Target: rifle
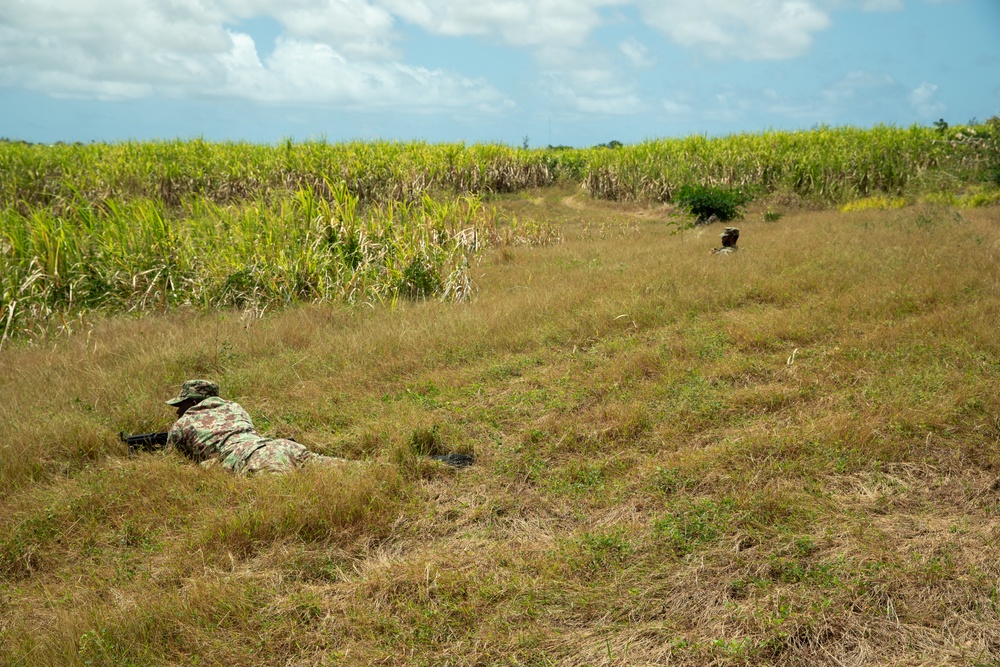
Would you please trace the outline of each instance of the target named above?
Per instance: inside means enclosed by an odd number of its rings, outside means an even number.
[[[164,448],[167,444],[168,432],[163,432],[131,435],[127,435],[123,432],[119,432],[121,441],[127,444],[131,455],[137,451],[153,451]]]

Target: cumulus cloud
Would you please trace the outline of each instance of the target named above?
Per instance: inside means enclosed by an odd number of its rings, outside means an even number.
[[[651,55],[648,48],[634,37],[630,37],[619,44],[619,49],[634,66],[644,68],[652,67],[656,62],[656,58]]]
[[[753,107],[753,101],[746,95],[738,91],[727,91],[713,95],[712,104],[705,109],[705,118],[725,123],[735,122],[744,117]]]
[[[56,95],[121,99],[160,94],[170,96],[224,96],[268,102],[330,104],[359,109],[442,109],[462,107],[482,111],[507,109],[513,104],[484,80],[466,78],[449,71],[402,64],[393,47],[393,17],[388,11],[365,0],[109,0],[99,4],[82,0],[36,0],[7,7],[0,19],[0,64],[0,85],[20,87]],[[225,27],[259,15],[272,16],[285,30],[269,57],[262,61],[251,36]]]
[[[669,116],[680,117],[686,117],[691,115],[694,110],[692,96],[686,93],[677,93],[671,97],[662,100],[662,106],[664,110]]]
[[[634,86],[617,71],[612,54],[594,44],[592,34],[607,20],[601,11],[619,5],[628,4],[629,0],[494,0],[488,3],[473,3],[466,0],[376,0],[380,6],[389,10],[402,21],[415,25],[430,33],[445,36],[477,36],[518,48],[530,49],[534,56],[541,84],[550,96],[558,101],[560,107],[582,113],[621,115],[637,113],[646,107]],[[637,67],[650,67],[655,61],[645,46],[633,38],[619,45],[620,52]]]
[[[865,11],[881,11],[885,12],[892,11],[900,11],[904,9],[904,6],[902,0],[866,0],[861,7]]]
[[[598,51],[583,53],[566,50],[548,50],[542,58],[546,64],[541,73],[544,88],[560,107],[584,114],[621,115],[635,114],[645,110],[645,105],[635,86],[614,67],[612,59],[605,53]]]
[[[926,82],[922,82],[918,87],[909,93],[908,98],[911,104],[920,116],[926,118],[938,116],[945,111],[946,105],[938,100],[936,94],[940,86]]]
[[[831,27],[829,16],[809,0],[757,0],[750,2],[743,0],[675,0],[669,3],[658,0],[635,0],[647,22],[661,31],[681,46],[699,51],[711,57],[751,60],[773,60],[790,58],[802,55],[811,48],[814,33]]]
[[[738,129],[747,118],[758,118],[774,127],[789,125],[800,127],[821,123],[834,124],[869,123],[871,118],[892,118],[891,113],[907,106],[908,90],[886,73],[856,69],[818,91],[787,85],[758,87],[751,85],[737,85],[705,89],[698,87],[673,91],[661,101],[664,116],[672,121],[712,122],[718,126],[731,126]]]
[[[824,100],[831,103],[854,103],[858,101],[871,100],[877,97],[888,95],[894,95],[898,92],[899,86],[895,80],[888,74],[861,70],[855,70],[847,74],[839,80],[828,86],[821,93]]]
[[[469,108],[484,112],[501,111],[512,107],[513,103],[484,81],[467,79],[436,70],[393,63],[351,61],[328,45],[302,40],[280,39],[266,63],[260,62],[250,36],[234,33],[232,50],[221,59],[228,71],[226,82],[215,94],[230,97],[239,97],[264,102],[316,104],[333,104],[347,109],[368,110],[392,109],[403,106],[411,110],[439,110]]]
[[[611,115],[629,115],[637,113],[643,109],[643,103],[640,97],[633,92],[626,89],[619,90],[614,93],[606,92],[602,94],[590,94],[567,88],[560,87],[555,91],[570,103],[570,107],[581,113],[588,114]]]
[[[591,32],[602,24],[599,8],[625,3],[624,0],[493,0],[489,2],[469,2],[465,0],[377,0],[380,4],[402,19],[435,34],[455,36],[476,35],[486,36],[495,35],[512,46],[545,47],[577,47],[582,45]]]
[[[382,59],[395,58],[399,56],[394,46],[394,18],[390,12],[383,8],[369,4],[366,0],[298,0],[290,2],[271,2],[272,7],[265,8],[267,13],[283,25],[289,38],[303,39],[329,45],[345,55],[362,59]]]
[[[5,9],[0,24],[0,62],[7,63],[0,73],[0,83],[60,94],[105,97],[138,97],[157,89],[175,89],[199,80],[216,81],[221,70],[211,57],[228,50],[231,42],[221,26],[222,13],[198,12],[183,3],[169,6],[126,2],[105,4],[38,0],[31,3],[18,3]]]
[[[855,8],[886,11],[897,8],[903,0],[494,0],[485,3],[466,0],[102,0],[34,0],[6,4],[0,12],[0,85],[25,88],[51,94],[108,98],[134,98],[152,95],[237,98],[269,103],[320,104],[360,110],[464,109],[487,112],[512,108],[514,102],[486,80],[447,69],[421,67],[420,53],[406,53],[406,32],[417,29],[436,36],[475,37],[531,52],[535,60],[534,81],[567,108],[583,113],[632,114],[656,105],[670,115],[686,115],[711,106],[721,119],[743,112],[734,95],[696,101],[677,94],[646,104],[635,81],[657,63],[654,41],[632,37],[601,47],[600,27],[635,13],[616,10],[632,6],[644,22],[681,47],[718,59],[778,60],[808,53],[816,34],[832,25],[826,10],[844,2]],[[844,104],[899,85],[881,75],[856,71],[823,91],[824,102]],[[249,23],[264,16],[277,32],[273,47],[254,44]],[[935,108],[934,91],[920,88],[911,93],[910,103],[926,111]],[[907,91],[900,89],[895,100],[904,99]]]

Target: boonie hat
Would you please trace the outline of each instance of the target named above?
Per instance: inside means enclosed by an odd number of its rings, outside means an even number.
[[[219,388],[217,384],[211,381],[195,379],[184,382],[180,391],[178,397],[166,401],[166,404],[174,406],[178,405],[183,402],[190,399],[204,400],[206,398],[219,395]]]

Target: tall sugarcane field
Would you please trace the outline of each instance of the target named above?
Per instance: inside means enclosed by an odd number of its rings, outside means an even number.
[[[383,142],[218,143],[202,140],[43,145],[0,140],[0,665],[723,665],[1000,665],[1000,120],[965,125],[841,127],[611,143],[589,148]],[[347,462],[281,474],[242,475],[193,462],[173,448],[133,451],[119,436],[167,431],[176,417],[165,402],[193,377],[210,380],[246,409],[259,432]],[[459,469],[432,458],[457,454],[473,462]]]

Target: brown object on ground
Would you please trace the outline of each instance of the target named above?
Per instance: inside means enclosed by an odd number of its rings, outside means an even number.
[[[720,235],[722,240],[722,247],[720,248],[713,249],[712,254],[716,254],[720,253],[729,254],[739,249],[736,246],[739,236],[739,229],[734,227],[726,227],[723,233]]]
[[[732,227],[726,227],[721,237],[723,247],[728,247],[735,248],[737,242],[739,237],[739,229]]]

